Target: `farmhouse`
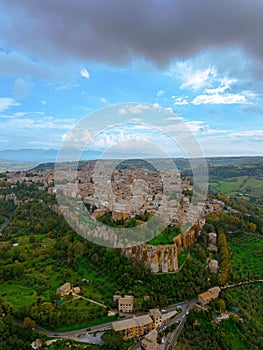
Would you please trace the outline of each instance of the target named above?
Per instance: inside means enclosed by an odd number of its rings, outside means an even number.
[[[220,292],[220,288],[218,287],[214,287],[212,288],[211,288],[207,291],[203,293],[198,296],[198,302],[203,306],[207,305],[210,301],[218,298]]]
[[[62,285],[62,286],[58,288],[56,293],[61,296],[63,296],[68,295],[71,291],[71,284],[68,282],[66,282],[66,283]]]
[[[133,303],[134,297],[129,295],[125,295],[124,297],[120,297],[118,300],[118,310],[119,312],[123,312],[128,313],[133,311]]]

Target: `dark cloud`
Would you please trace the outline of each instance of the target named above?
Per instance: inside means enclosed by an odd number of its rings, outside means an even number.
[[[156,0],[39,0],[0,0],[0,35],[5,49],[22,49],[28,54],[38,57],[43,57],[48,60],[91,60],[115,64],[124,64],[135,57],[142,57],[160,66],[168,64],[172,59],[189,57],[205,49],[217,47],[225,47],[240,48],[263,61],[263,42],[262,38],[263,28],[263,4],[262,0]]]

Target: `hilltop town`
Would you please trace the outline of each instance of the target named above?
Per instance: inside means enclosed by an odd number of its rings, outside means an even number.
[[[13,306],[12,292],[18,284],[22,293],[22,307],[12,306],[12,314],[15,318],[27,320],[37,332],[30,333],[33,349],[55,346],[52,339],[58,344],[66,344],[67,340],[87,343],[96,341],[101,348],[110,339],[115,339],[115,344],[133,344],[133,349],[166,349],[176,344],[185,330],[189,314],[195,314],[197,325],[203,312],[210,315],[212,306],[217,311],[210,321],[222,325],[232,319],[243,323],[244,315],[240,316],[240,302],[229,304],[227,296],[235,288],[251,288],[261,283],[259,252],[255,256],[254,269],[248,277],[235,273],[232,240],[230,232],[242,226],[245,230],[254,231],[254,237],[261,228],[261,223],[254,221],[252,208],[248,217],[245,207],[223,195],[209,195],[202,204],[200,193],[196,196],[200,201],[194,199],[195,188],[191,176],[179,172],[175,173],[134,166],[113,168],[110,161],[97,170],[93,161],[77,170],[57,171],[51,169],[1,173],[0,203],[4,219],[1,229],[0,253],[3,258],[0,291]],[[135,245],[129,240],[127,244],[108,229],[133,229],[146,224],[156,217],[156,227],[161,217],[167,225],[164,230]],[[82,236],[89,239],[85,241],[65,223],[63,214]],[[3,314],[8,313],[7,303],[2,301]],[[55,201],[58,195],[65,199],[63,203]],[[47,317],[44,310],[52,314],[52,319]],[[105,248],[108,242],[115,242],[111,247]],[[26,286],[29,280],[33,291]],[[52,338],[45,341],[43,334]],[[10,293],[6,288],[11,284]],[[191,208],[193,199],[195,206]]]

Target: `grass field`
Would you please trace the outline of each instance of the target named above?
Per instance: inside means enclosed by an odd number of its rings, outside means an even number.
[[[180,233],[180,229],[179,228],[167,227],[166,229],[157,236],[149,241],[148,243],[155,246],[158,245],[170,245],[174,244],[174,237],[175,237]]]
[[[258,279],[263,278],[263,240],[256,242],[248,242],[244,241],[241,245],[231,240],[229,246],[231,251],[232,259],[232,275],[235,281],[242,281],[250,279]]]
[[[70,282],[72,286],[79,286],[81,290],[80,295],[105,305],[109,308],[112,306],[112,296],[118,288],[118,282],[113,280],[99,269],[85,263],[80,259],[74,269],[58,259],[55,259],[47,253],[52,251],[54,240],[50,239],[47,235],[35,235],[35,243],[29,243],[30,236],[21,236],[16,239],[18,246],[12,248],[13,253],[18,259],[23,261],[24,272],[20,278],[14,279],[0,284],[0,296],[7,300],[10,304],[15,312],[20,312],[21,308],[29,306],[33,304],[38,305],[39,303],[46,302],[50,303],[58,288],[66,282]],[[62,323],[57,331],[63,331],[76,329],[110,321],[114,319],[103,315],[108,312],[101,306],[86,300],[72,300],[63,303],[57,308],[74,315],[84,315],[79,323],[75,322],[69,325]],[[82,282],[83,278],[86,281]]]
[[[254,283],[256,284],[245,285],[230,289],[225,290],[221,292],[220,296],[228,303],[232,304],[232,306],[237,306],[240,310],[241,315],[243,315],[248,321],[252,323],[255,328],[261,330],[261,334],[263,334],[263,328],[262,299],[263,285],[259,283]]]
[[[234,196],[243,195],[248,198],[252,197],[258,200],[262,200],[263,192],[263,183],[262,179],[252,175],[253,176],[239,176],[222,180],[221,179],[210,181],[210,187],[212,191],[219,192],[230,195]]]
[[[37,300],[37,294],[29,287],[24,286],[19,283],[10,283],[6,282],[0,284],[0,296],[4,297],[13,307],[18,308],[31,304]]]

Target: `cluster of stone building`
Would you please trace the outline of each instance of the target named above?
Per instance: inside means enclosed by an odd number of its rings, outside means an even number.
[[[177,314],[177,311],[170,312],[166,314],[162,314],[162,312],[157,308],[153,309],[150,309],[148,314],[140,316],[135,316],[131,318],[113,322],[112,325],[112,329],[117,332],[121,333],[124,339],[128,339],[142,336],[146,335],[143,340],[142,345],[144,349],[159,349],[159,345],[157,343],[157,337],[158,331],[166,321],[173,317]],[[125,313],[133,313],[133,307],[134,297],[131,295],[127,295],[123,296],[119,295],[115,295],[113,298],[114,302],[118,302],[118,311]],[[202,293],[198,297],[198,304],[203,308],[207,306],[211,301],[216,300],[219,296],[221,290],[219,286],[215,286]]]
[[[8,186],[15,186],[17,182],[27,183],[29,187],[33,183],[39,184],[39,190],[45,189],[51,193],[59,191],[66,197],[75,198],[74,205],[60,204],[60,206],[53,205],[51,209],[58,214],[62,211],[67,220],[85,237],[99,243],[108,242],[113,246],[119,249],[125,256],[141,261],[154,272],[161,272],[176,271],[178,267],[178,256],[180,252],[187,249],[195,243],[205,222],[207,215],[214,212],[219,213],[222,209],[222,205],[219,201],[202,203],[198,203],[190,208],[191,195],[184,195],[185,191],[189,194],[193,189],[188,178],[182,179],[181,174],[177,172],[151,170],[132,166],[123,169],[113,168],[111,161],[99,162],[98,169],[95,162],[90,162],[78,172],[76,181],[76,170],[62,170],[56,171],[55,178],[56,185],[54,189],[54,170],[19,172],[11,172],[6,174]],[[153,246],[148,244],[134,244],[120,242],[114,233],[108,230],[105,225],[95,226],[83,220],[81,208],[83,202],[96,209],[92,215],[94,220],[107,212],[111,212],[113,220],[118,220],[146,213],[159,216],[170,225],[176,225],[181,226],[190,220],[194,224],[187,231],[176,236],[172,245]],[[216,252],[216,234],[209,234],[209,249]],[[213,258],[208,265],[211,272],[218,273],[218,263]],[[5,196],[6,201],[12,199],[17,205],[21,204],[13,192]]]
[[[6,182],[7,186],[14,187],[19,183],[23,183],[29,186],[32,184],[39,184],[39,189],[42,190],[46,190],[52,193],[52,188],[54,184],[54,171],[52,170],[46,170],[42,171],[38,170],[29,170],[31,171],[26,171],[16,172],[14,171],[5,173],[6,177]]]
[[[208,250],[211,252],[217,253],[218,252],[217,241],[217,234],[214,232],[210,232],[208,235]],[[208,267],[211,273],[213,273],[217,274],[219,270],[219,268],[218,261],[215,259],[211,259],[209,262]]]
[[[157,336],[158,334],[157,329],[162,326],[163,319],[162,314],[159,309],[150,309],[149,314],[144,315],[140,316],[134,316],[131,318],[123,320],[112,322],[112,329],[117,332],[121,333],[124,339],[128,339],[145,335],[144,339],[142,341],[142,345],[145,350],[158,350],[159,346],[157,342]],[[134,297],[131,295],[114,295],[113,301],[118,304],[118,311],[121,313],[132,313],[134,304]]]
[[[112,167],[111,161],[104,162],[100,162],[97,169],[95,165],[81,168],[83,169],[77,173],[77,184],[73,180],[76,174],[74,171],[65,171],[61,170],[56,172],[56,189],[63,191],[64,195],[69,197],[76,198],[79,196],[84,202],[97,209],[92,213],[95,218],[102,215],[106,212],[111,212],[113,220],[124,220],[137,214],[142,215],[146,212],[153,215],[157,213],[163,217],[168,222],[172,224],[181,224],[186,215],[186,211],[190,204],[190,198],[181,193],[185,191],[193,191],[189,178],[182,179],[180,172],[164,171],[151,170],[132,166],[122,169]]]
[[[146,350],[154,350],[152,349],[158,350],[159,346],[157,342],[158,328],[160,328],[163,322],[162,318],[162,314],[159,309],[150,309],[149,314],[144,315],[140,316],[135,316],[131,318],[123,320],[112,322],[112,329],[117,332],[121,333],[124,339],[128,339],[136,337],[145,336],[141,343],[142,347]]]

